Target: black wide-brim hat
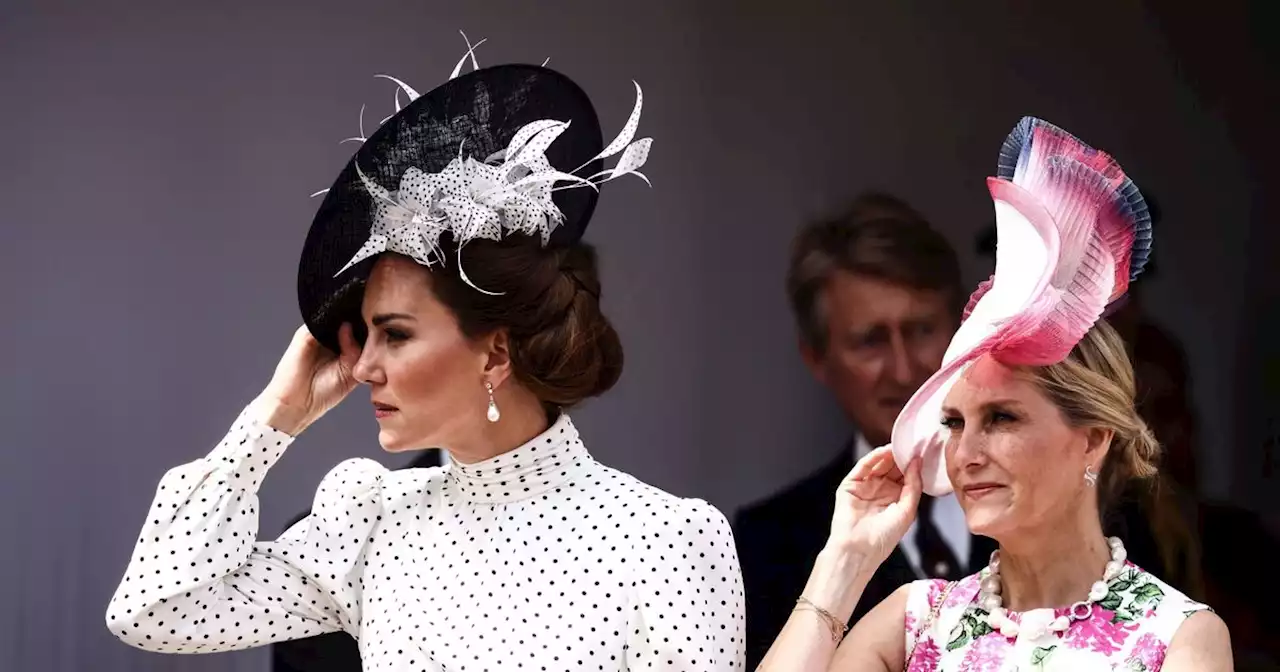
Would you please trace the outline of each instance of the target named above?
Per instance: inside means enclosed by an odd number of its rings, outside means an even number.
[[[554,168],[567,173],[579,169],[588,176],[599,173],[604,159],[594,159],[603,149],[602,133],[595,109],[585,92],[567,76],[542,66],[514,64],[483,68],[456,77],[417,98],[384,122],[362,145],[329,188],[315,216],[303,247],[298,270],[298,300],[305,325],[320,343],[334,352],[339,351],[338,330],[343,322],[351,322],[359,338],[364,337],[360,312],[365,285],[377,257],[367,258],[338,275],[370,236],[376,202],[358,174],[393,193],[409,167],[436,174],[461,155],[482,160],[506,148],[517,131],[533,121],[550,120],[570,122],[568,127],[544,152]],[[557,190],[551,197],[565,219],[552,232],[548,246],[572,245],[581,238],[594,210],[599,192],[591,187]]]

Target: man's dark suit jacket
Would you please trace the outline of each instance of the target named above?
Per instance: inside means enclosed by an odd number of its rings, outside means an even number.
[[[345,632],[334,632],[301,639],[276,643],[272,647],[272,672],[361,672],[362,664],[358,645],[355,639]],[[442,456],[438,450],[427,450],[404,468],[417,468],[437,466],[441,463]],[[309,511],[300,515],[285,527],[290,527],[309,515]]]
[[[851,442],[844,447],[838,459],[780,493],[739,511],[735,518],[734,530],[746,593],[747,670],[755,669],[788,619],[806,583],[815,559],[828,538],[837,487],[854,465],[853,446]],[[883,565],[877,569],[853,613],[850,625],[901,586],[918,578],[901,550],[896,547]],[[985,565],[996,545],[989,538],[974,536],[966,573],[970,573]]]

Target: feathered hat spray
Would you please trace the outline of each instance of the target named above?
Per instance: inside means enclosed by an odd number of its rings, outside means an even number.
[[[641,87],[633,82],[636,102],[628,119],[613,141],[605,145],[595,110],[586,93],[568,77],[543,65],[511,64],[479,68],[474,51],[481,41],[469,47],[444,84],[422,94],[398,78],[383,76],[396,84],[395,112],[366,137],[361,119],[360,146],[330,188],[317,193],[324,196],[304,245],[298,271],[299,305],[308,329],[324,345],[336,351],[338,327],[345,321],[358,326],[363,287],[376,258],[385,251],[403,254],[428,267],[457,264],[461,280],[470,284],[464,269],[466,243],[478,239],[499,240],[511,234],[535,236],[547,247],[572,245],[581,238],[593,214],[601,184],[630,175],[649,182],[641,172],[653,140],[635,138],[643,102]],[[617,156],[615,167],[605,168],[604,159]],[[493,294],[492,288],[471,286],[478,291]],[[461,72],[468,60],[474,70]],[[401,92],[410,100],[401,106]]]

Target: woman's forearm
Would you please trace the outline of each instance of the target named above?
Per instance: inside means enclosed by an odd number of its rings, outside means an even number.
[[[846,624],[863,593],[876,566],[874,562],[869,562],[864,554],[847,548],[829,547],[820,552],[802,594],[806,601],[827,611],[841,627]],[[839,643],[833,636],[831,627],[823,615],[806,604],[793,612],[758,668],[757,672],[817,672],[827,670]]]

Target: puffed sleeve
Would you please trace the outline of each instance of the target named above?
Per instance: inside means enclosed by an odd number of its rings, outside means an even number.
[[[744,595],[739,563],[730,527],[722,513],[703,500],[689,499],[676,502],[649,520],[636,542],[632,602],[626,660],[630,670],[698,671],[715,672],[744,669]]]
[[[292,440],[290,436],[259,423],[247,408],[220,444],[206,457],[169,470],[162,478],[127,569],[106,611],[107,627],[125,643],[151,652],[200,653],[234,650],[340,630],[357,635],[360,621],[361,581],[365,552],[379,519],[381,481],[387,469],[369,459],[343,461],[326,476],[316,494],[312,512],[275,541],[258,541],[258,489],[270,467],[278,460]]]

